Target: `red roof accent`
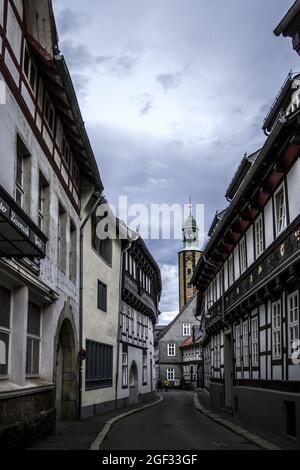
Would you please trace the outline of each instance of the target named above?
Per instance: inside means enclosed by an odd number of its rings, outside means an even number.
[[[190,337],[183,342],[180,346],[180,348],[184,348],[192,345],[193,343],[193,338],[192,336]]]

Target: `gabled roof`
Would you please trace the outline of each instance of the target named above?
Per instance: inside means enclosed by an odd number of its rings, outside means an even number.
[[[163,338],[165,335],[176,322],[187,308],[193,301],[197,295],[198,293],[196,292],[189,301],[180,311],[176,316],[162,331],[157,337],[155,341],[156,342]]]
[[[253,164],[256,160],[261,150],[259,150],[249,155],[245,154],[239,166],[238,167],[230,184],[226,191],[226,195],[225,196],[228,200],[232,200],[247,175]]]
[[[280,36],[281,34],[284,36],[291,36],[297,32],[299,32],[300,16],[300,0],[296,0],[295,2],[281,21],[274,31],[275,36]]]
[[[73,83],[64,56],[59,53],[58,40],[57,33],[51,0],[27,0],[25,3],[25,17],[26,39],[46,83],[46,87],[56,109],[73,152],[81,171],[87,179],[92,181],[100,193],[104,190],[95,156],[93,152],[81,113]]]
[[[268,134],[271,132],[278,119],[283,111],[286,111],[290,103],[292,96],[295,91],[295,89],[293,85],[295,81],[300,78],[300,74],[290,72],[273,103],[271,107],[269,112],[266,117],[262,128],[265,133]]]
[[[224,211],[217,211],[213,220],[210,228],[208,234],[209,237],[211,237],[218,224],[222,219],[226,212],[226,209],[222,210]]]

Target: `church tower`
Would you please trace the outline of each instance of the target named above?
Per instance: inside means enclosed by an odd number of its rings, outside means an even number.
[[[192,214],[192,204],[190,199],[190,214],[183,227],[183,248],[179,253],[179,302],[180,310],[187,304],[194,294],[196,290],[191,284],[191,280],[196,266],[202,254],[199,248],[199,230],[197,223]]]

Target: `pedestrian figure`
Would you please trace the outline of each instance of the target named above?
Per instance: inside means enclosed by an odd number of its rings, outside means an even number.
[[[168,391],[170,384],[169,380],[167,378],[164,382],[165,391],[168,392]]]
[[[160,378],[157,383],[157,390],[158,392],[162,392],[163,390],[163,386],[162,381]]]

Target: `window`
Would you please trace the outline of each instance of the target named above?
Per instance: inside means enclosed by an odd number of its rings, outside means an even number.
[[[280,359],[281,357],[281,301],[272,304],[272,349],[273,359]]]
[[[29,212],[30,200],[31,169],[30,164],[30,155],[28,151],[20,138],[18,136],[17,141],[17,156],[16,163],[15,186],[15,198],[18,205],[25,211]]]
[[[23,207],[24,193],[24,189],[23,185],[24,181],[23,170],[23,158],[24,158],[22,154],[18,152],[17,157],[16,179],[16,201],[18,205],[22,208]]]
[[[29,303],[28,308],[28,315],[27,338],[27,342],[26,365],[26,375],[31,376],[39,374],[40,353],[41,331],[41,312],[40,307],[32,303]]]
[[[38,206],[38,225],[40,229],[46,233],[47,231],[46,224],[47,226],[47,220],[49,208],[48,209],[49,197],[48,190],[49,186],[47,181],[41,172],[39,174],[39,183]]]
[[[246,321],[243,325],[243,363],[244,367],[249,367],[249,334],[248,321]]]
[[[294,342],[300,339],[299,336],[299,295],[297,291],[289,296],[287,301],[288,303],[288,340],[289,344],[288,349],[289,357],[291,357],[294,351]]]
[[[93,248],[107,264],[111,266],[112,264],[113,249],[112,242],[111,238],[109,236],[105,239],[100,239],[97,235],[97,227],[98,223],[106,217],[106,213],[103,217],[97,217],[95,212],[92,217],[92,246]],[[102,227],[105,229],[106,231],[106,227]],[[126,258],[127,260],[127,255]]]
[[[73,160],[73,180],[77,189],[79,189],[80,179],[79,169],[77,163],[76,164],[74,157]]]
[[[236,366],[239,367],[241,366],[241,328],[239,324],[237,327],[236,325],[236,336],[235,340],[236,358]]]
[[[69,262],[69,277],[71,281],[75,284],[77,279],[77,232],[75,224],[71,221],[70,224],[70,241]]]
[[[257,318],[252,318],[251,325],[251,339],[252,359],[252,366],[257,367],[259,364],[259,360],[258,341],[259,338],[258,333],[258,318],[256,317]]]
[[[263,252],[264,250],[264,238],[263,219],[261,214],[256,221],[255,224],[255,253],[257,259]]]
[[[229,287],[232,286],[235,280],[234,271],[234,259],[233,255],[231,255],[228,260],[228,273]]]
[[[167,380],[172,381],[176,380],[175,379],[175,370],[173,369],[167,369]]]
[[[122,387],[124,388],[128,388],[128,349],[123,344],[122,363]]]
[[[147,357],[147,352],[145,351],[143,351],[143,385],[146,386],[148,381],[148,374]]]
[[[137,278],[136,273],[137,275],[137,270],[136,261],[134,260],[132,261],[133,265],[133,269],[132,274],[135,280]]]
[[[55,114],[54,109],[52,105],[48,96],[46,94],[45,101],[45,105],[44,112],[45,120],[48,126],[51,133],[54,133],[55,119]]]
[[[100,281],[98,281],[98,300],[97,305],[98,309],[104,312],[107,312],[107,288],[106,284],[105,284]]]
[[[133,336],[134,336],[134,310],[129,306],[127,306],[128,318],[128,330],[130,335]]]
[[[218,335],[214,337],[214,369],[219,369],[220,367],[221,360],[220,335]]]
[[[30,87],[34,94],[35,94],[37,85],[37,69],[34,63],[33,62],[28,50],[27,46],[25,44],[24,55],[24,59],[23,68],[24,74],[30,86]]]
[[[241,274],[243,274],[247,269],[247,250],[246,241],[246,237],[244,237],[241,241],[239,246],[240,252],[240,266]]]
[[[71,153],[70,148],[65,138],[63,138],[62,151],[62,156],[65,163],[68,168],[70,167],[70,161]]]
[[[279,189],[275,195],[275,203],[276,225],[276,235],[279,235],[287,226],[287,214],[286,199],[285,192],[283,184]]]
[[[184,323],[183,326],[183,336],[191,336],[191,324],[189,323]]]
[[[104,388],[108,388],[112,387],[113,383],[112,375],[113,373],[113,347],[110,345],[99,343],[93,341],[87,340],[86,345],[87,354],[86,367],[86,390],[92,390]]]
[[[127,306],[124,302],[122,305],[122,331],[124,334],[128,334],[128,325],[129,325],[127,313]]]
[[[174,344],[168,344],[168,357],[175,357],[176,355],[176,345]]]
[[[11,296],[10,291],[0,286],[0,302],[1,306],[0,313],[0,377],[4,377],[8,375],[8,365],[9,355],[10,337],[11,332],[10,325],[10,318],[11,300]]]
[[[58,268],[59,268],[61,272],[66,273],[66,237],[67,219],[67,215],[64,209],[60,203],[59,202],[58,221]]]

